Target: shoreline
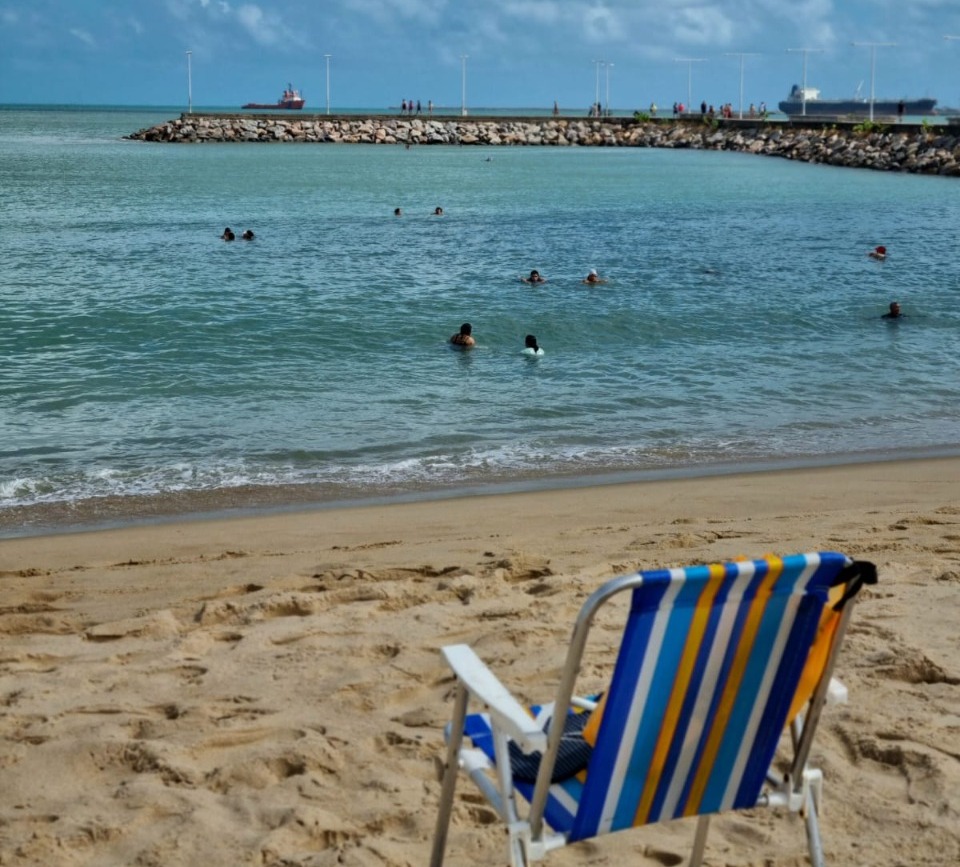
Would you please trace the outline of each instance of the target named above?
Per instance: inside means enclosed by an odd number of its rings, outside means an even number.
[[[905,510],[934,497],[960,513],[960,456],[838,464],[595,484],[400,501],[392,500],[233,514],[214,514],[69,532],[0,539],[3,567],[0,577],[31,569],[27,561],[32,556],[62,564],[87,555],[98,561],[124,556],[146,539],[151,547],[168,546],[172,549],[223,544],[239,548],[266,543],[268,547],[304,542],[317,530],[369,542],[404,527],[427,525],[434,542],[457,543],[462,535],[478,535],[491,524],[497,524],[497,536],[514,537],[527,545],[541,533],[548,538],[567,528],[613,520],[615,515],[631,512],[632,520],[649,519],[654,525],[665,520],[664,510],[676,511],[683,522],[698,510],[728,521],[776,518],[801,510],[805,518],[830,521],[832,513],[863,513],[901,505]],[[457,521],[457,513],[470,514],[470,520]],[[957,544],[957,562],[960,567],[960,548]]]
[[[881,583],[861,594],[836,672],[850,691],[850,704],[826,708],[812,755],[825,776],[821,819],[826,856],[833,867],[897,867],[906,863],[945,867],[960,860],[960,767],[954,754],[960,702],[955,615],[960,575],[960,458],[825,467],[144,526],[0,541],[0,580],[3,584],[0,736],[6,745],[0,811],[0,846],[21,867],[65,862],[236,865],[424,864],[429,851],[440,791],[434,768],[450,713],[450,679],[438,649],[453,643],[471,643],[514,693],[532,701],[549,699],[577,611],[585,598],[607,579],[633,570],[811,550],[836,550],[877,563]],[[803,823],[773,812],[757,819],[732,812],[713,819],[706,859],[735,867],[804,859]],[[649,867],[685,861],[693,836],[692,824],[682,821],[630,831],[556,853],[557,866],[626,863]],[[446,863],[451,867],[502,862],[505,839],[460,784]],[[580,686],[586,691],[605,689],[621,626],[613,606],[599,615]]]
[[[335,510],[457,500],[465,498],[568,491],[623,485],[837,468],[960,458],[960,446],[945,447],[918,449],[913,454],[864,453],[686,465],[635,470],[612,469],[608,471],[558,473],[547,475],[517,474],[491,481],[462,481],[439,485],[402,485],[344,491],[341,486],[306,484],[256,486],[252,485],[216,489],[88,498],[81,500],[0,507],[0,544],[6,539],[31,538],[149,526],[262,517]]]

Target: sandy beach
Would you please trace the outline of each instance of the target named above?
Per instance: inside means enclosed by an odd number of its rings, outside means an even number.
[[[862,594],[838,669],[851,703],[826,710],[814,758],[825,774],[823,833],[829,864],[883,867],[960,864],[960,641],[956,627],[960,574],[960,459],[936,459],[621,485],[165,524],[0,541],[0,737],[0,865],[346,865],[416,867],[427,861],[439,792],[435,769],[450,708],[451,680],[438,651],[443,644],[469,642],[515,692],[530,700],[549,698],[575,614],[585,597],[608,577],[642,568],[810,550],[836,550],[877,563],[881,583]],[[801,821],[767,812],[715,819],[707,851],[708,865],[797,867],[808,862]],[[678,865],[688,856],[694,825],[675,822],[577,845],[551,857],[556,865]],[[460,786],[446,862],[453,867],[506,864],[503,836],[469,785]],[[619,634],[608,615],[584,675],[584,686],[603,689]]]

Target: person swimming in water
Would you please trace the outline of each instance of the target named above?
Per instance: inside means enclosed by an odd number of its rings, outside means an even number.
[[[226,227],[221,235],[221,239],[227,241],[231,241],[235,240],[235,235],[230,227]]]
[[[530,271],[529,277],[522,277],[520,278],[522,282],[533,284],[538,284],[547,282],[546,278],[542,277],[539,271],[534,269]]]
[[[254,231],[247,229],[242,233],[241,238],[246,241],[250,241],[254,240],[255,236]]]
[[[463,323],[460,328],[459,332],[451,336],[449,343],[452,345],[464,348],[469,348],[475,346],[475,340],[472,336],[472,325],[469,323]]]
[[[543,350],[539,345],[534,334],[527,334],[525,338],[525,345],[523,353],[527,355],[538,356],[545,354]]]
[[[888,319],[897,319],[904,318],[899,302],[895,301],[890,303],[888,313],[883,314],[881,318]]]
[[[434,211],[434,215],[440,216],[444,215],[443,207],[437,206]]]
[[[886,247],[882,245],[877,245],[872,251],[868,252],[868,256],[871,258],[882,261],[886,259],[887,252]]]
[[[600,278],[596,269],[591,269],[582,282],[585,284],[600,284],[607,283],[605,279]]]

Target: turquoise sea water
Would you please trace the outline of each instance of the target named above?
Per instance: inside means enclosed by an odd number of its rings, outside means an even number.
[[[812,166],[750,155],[666,150],[285,145],[166,145],[127,141],[122,136],[174,116],[167,111],[0,111],[0,223],[4,244],[0,289],[0,534],[158,513],[475,489],[494,484],[536,484],[606,473],[709,472],[719,467],[825,462],[960,451],[960,261],[957,256],[960,192],[954,180]],[[472,322],[479,347],[464,354],[445,343],[464,320]],[[254,243],[218,239],[227,225],[257,232]],[[546,348],[539,360],[520,354],[528,331]],[[879,318],[895,298],[908,316],[896,323]],[[580,279],[595,266],[609,283],[587,288]],[[543,287],[519,282],[533,267],[549,278]],[[864,254],[885,243],[890,258],[878,264]]]

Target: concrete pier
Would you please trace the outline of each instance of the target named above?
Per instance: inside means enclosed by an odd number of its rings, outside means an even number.
[[[400,117],[393,115],[286,115],[190,114],[131,134],[128,138],[152,142],[177,143],[326,143],[382,145],[581,146],[675,148],[736,151],[839,166],[953,176],[960,176],[960,131],[958,127],[814,120],[781,122],[757,120],[713,120],[697,116],[678,119],[640,120],[625,118]]]

